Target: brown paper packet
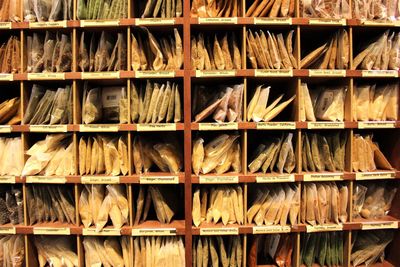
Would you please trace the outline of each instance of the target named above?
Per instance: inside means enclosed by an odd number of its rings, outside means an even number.
[[[224,55],[221,48],[218,40],[216,35],[215,34],[214,39],[213,52],[216,69],[220,70],[224,70],[226,68],[225,63]]]
[[[261,43],[260,48],[260,52],[262,51],[266,57],[267,63],[266,67],[272,69],[273,67],[273,65],[271,55],[269,49],[269,47],[267,39],[263,31],[260,31],[260,37]]]
[[[249,38],[249,34],[247,34],[246,39],[247,43],[246,48],[247,52],[247,56],[250,62],[251,66],[253,69],[257,69],[257,60],[254,52]]]
[[[310,66],[313,63],[324,53],[326,49],[327,43],[325,43],[325,44],[319,47],[304,57],[301,61],[300,68],[306,68]]]
[[[269,17],[277,17],[280,9],[281,8],[282,0],[275,0],[269,15]]]
[[[260,37],[260,36],[256,31],[255,33],[255,40],[257,48],[257,50],[261,57],[260,60],[261,63],[262,61],[262,65],[258,67],[267,68],[272,64],[270,64],[269,54],[268,50],[264,48]]]
[[[233,60],[233,68],[236,69],[241,69],[241,55],[237,42],[236,36],[234,32],[233,31],[229,38],[230,46],[231,49],[230,49]]]

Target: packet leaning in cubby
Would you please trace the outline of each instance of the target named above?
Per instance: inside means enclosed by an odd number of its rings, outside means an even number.
[[[190,13],[192,17],[236,17],[240,16],[241,12],[241,6],[240,1],[234,0],[218,0],[210,2],[201,0],[192,0],[191,3],[191,13]]]
[[[2,3],[0,10],[0,22],[9,22],[7,21],[15,22],[19,22],[22,20],[20,14],[20,13],[22,2],[21,0],[3,0]]]
[[[8,138],[2,137],[0,140],[0,160],[2,163],[0,166],[0,175],[4,176],[5,175],[12,175],[14,176],[21,175],[24,166],[23,159],[23,146],[22,141],[20,137]]]
[[[0,43],[0,73],[20,73],[21,71],[21,59],[20,42],[17,36],[10,36],[6,42],[2,43]]]
[[[142,18],[168,18],[181,17],[183,14],[183,5],[182,0],[162,0],[158,1],[152,0],[148,0],[141,2],[134,3],[139,5],[140,14]]]
[[[20,267],[25,266],[25,250],[24,235],[9,235],[7,236],[0,236],[0,252],[2,256],[2,261],[5,266],[9,266]]]
[[[39,236],[35,236],[33,242],[37,252],[37,259],[40,264],[55,264],[58,262],[65,264],[65,266],[71,266],[75,267],[79,266],[79,259],[76,250],[75,238],[65,237],[55,237]]]
[[[253,0],[248,7],[246,11],[246,17],[267,17],[271,18],[280,17],[294,17],[295,14],[296,2],[295,0],[276,0],[272,1],[266,0]]]

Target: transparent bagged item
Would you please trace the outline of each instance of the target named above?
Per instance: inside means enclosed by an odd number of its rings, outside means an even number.
[[[24,236],[22,235],[12,235],[10,236],[1,236],[0,238],[0,242],[2,249],[1,248],[0,253],[2,260],[3,264],[9,266],[15,266],[19,267],[24,266],[25,260],[25,247]]]
[[[111,1],[103,0],[77,0],[77,16],[79,20],[87,20],[110,19],[123,19],[128,17],[128,0],[109,0]]]
[[[294,241],[292,237],[288,234],[270,234],[261,236],[257,239],[252,241],[252,248],[258,252],[257,259],[258,257],[258,262],[269,262],[271,258],[277,266],[292,266],[292,257],[294,245]]]
[[[20,42],[18,37],[16,36],[12,36],[12,35],[8,37],[6,42],[0,43],[0,73],[17,73],[21,72],[21,61]]]
[[[239,16],[242,7],[239,1],[227,1],[227,2],[219,0],[214,2],[208,3],[206,1],[196,0],[192,0],[191,3],[191,13],[190,13],[192,17],[235,17]]]
[[[239,186],[218,186],[213,188],[205,187],[200,187],[198,192],[197,187],[194,191],[198,196],[200,200],[196,200],[197,196],[193,196],[194,199],[192,209],[192,214],[198,214],[193,219],[193,224],[197,226],[202,224],[203,222],[216,224],[221,222],[223,225],[238,224],[244,224],[246,219],[243,210],[243,189]]]
[[[295,9],[295,1],[279,0],[271,2],[262,0],[255,0],[257,1],[252,1],[250,6],[246,11],[246,17],[293,17]]]
[[[37,251],[39,264],[43,265],[48,264],[52,264],[62,266],[62,265],[69,266],[79,266],[79,261],[78,256],[76,250],[76,242],[73,238],[67,237],[57,237],[39,236],[35,236],[33,243]]]
[[[300,3],[300,11],[303,17],[317,18],[321,18],[332,19],[330,18],[339,19],[343,18],[347,19],[351,18],[350,5],[349,1],[342,0],[332,1],[327,1],[323,0],[315,1],[302,0]]]
[[[24,17],[25,21],[33,22],[37,21],[39,22],[52,21],[67,20],[71,20],[73,16],[73,1],[69,0],[24,0]]]
[[[399,13],[397,1],[389,0],[391,1],[368,1],[352,0],[352,12],[353,18],[368,20],[391,21],[399,19]]]
[[[160,1],[146,0],[147,1],[140,2],[139,5],[139,10],[142,18],[171,18],[178,17],[182,16],[182,0],[164,0]]]

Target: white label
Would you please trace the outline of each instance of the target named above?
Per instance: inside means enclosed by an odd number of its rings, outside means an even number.
[[[238,123],[233,122],[231,123],[227,122],[229,123],[199,123],[199,130],[203,131],[208,130],[237,130],[238,128]]]
[[[256,124],[256,128],[262,130],[292,130],[296,129],[296,123],[294,122],[259,122]]]
[[[135,25],[139,26],[142,25],[174,25],[175,23],[175,19],[154,18],[143,18],[141,19],[135,19]]]
[[[230,227],[227,227],[223,228],[200,228],[200,235],[238,235],[239,233],[239,229],[237,228]]]
[[[315,174],[304,174],[303,176],[303,180],[306,181],[339,181],[343,180],[343,173],[319,173]]]
[[[67,26],[67,21],[65,20],[61,21],[57,21],[39,22],[30,22],[29,24],[29,28],[32,29],[52,28],[66,28]]]
[[[83,27],[100,27],[115,26],[119,26],[120,23],[119,20],[80,20],[80,26]]]
[[[252,230],[253,230],[253,234],[265,234],[282,233],[288,233],[291,231],[291,227],[290,226],[272,225],[270,226],[254,226]]]
[[[358,122],[358,128],[361,129],[366,129],[383,128],[395,128],[395,126],[396,122],[392,121],[368,121],[364,122]]]
[[[177,232],[176,228],[170,228],[146,229],[142,228],[144,229],[132,229],[132,236],[176,236]]]
[[[5,73],[0,73],[0,81],[13,81],[13,74]]]
[[[370,26],[378,26],[389,27],[396,26],[396,23],[392,21],[378,20],[366,20],[364,19],[360,21],[363,25]]]
[[[166,70],[164,71],[135,71],[135,73],[134,73],[136,78],[174,78],[175,76],[175,71],[171,70]]]
[[[238,22],[238,18],[236,17],[223,17],[219,18],[220,17],[216,18],[199,18],[198,20],[199,24],[237,24]]]
[[[70,235],[70,229],[65,227],[63,228],[42,227],[41,227],[34,227],[33,230],[33,234],[36,235]]]
[[[16,228],[14,227],[0,227],[0,234],[3,235],[9,235],[7,234],[15,235],[16,233]]]
[[[309,76],[312,77],[327,77],[325,76],[334,77],[345,77],[346,75],[346,70],[329,70],[321,69],[318,69],[314,70],[309,70]]]
[[[99,232],[97,232],[95,228],[84,228],[82,231],[82,235],[87,236],[119,236],[121,235],[121,231],[120,229],[110,228],[105,228],[103,229]]]
[[[342,231],[343,229],[343,225],[341,224],[327,224],[323,225],[317,225],[313,226],[309,225],[306,226],[306,230],[308,233],[313,232],[318,232],[335,231]]]
[[[259,24],[276,25],[292,25],[292,18],[273,18],[261,17],[257,17],[259,18],[254,18],[254,24]]]
[[[259,176],[256,177],[256,182],[259,183],[272,183],[289,182],[293,182],[295,181],[295,177],[294,174],[283,174],[281,175],[277,174],[277,175]]]
[[[88,125],[80,125],[80,132],[118,132],[120,126],[116,125],[96,124],[92,125],[86,124]]]
[[[177,176],[141,176],[139,179],[140,184],[178,184],[179,182],[179,177]]]
[[[14,176],[0,176],[0,184],[15,184],[16,182],[16,177]]]
[[[65,73],[28,73],[28,80],[65,80]]]
[[[29,128],[30,132],[67,132],[67,125],[30,125]]]
[[[0,22],[0,29],[11,29],[12,27],[12,23],[10,22]]]
[[[308,129],[344,129],[344,122],[308,122],[307,125]]]
[[[81,183],[84,184],[119,184],[120,182],[120,177],[118,176],[82,176],[81,179]]]
[[[392,222],[366,222],[361,224],[361,229],[363,230],[367,230],[384,229],[397,229],[399,226],[398,222],[396,221]]]
[[[236,71],[234,70],[196,70],[196,77],[233,77],[236,75]]]
[[[26,183],[35,183],[54,184],[64,184],[66,183],[66,179],[65,177],[55,176],[27,176],[26,181]]]
[[[137,131],[176,131],[176,124],[174,123],[155,123],[151,124],[137,124]]]
[[[13,128],[9,125],[0,125],[0,133],[11,133],[12,129]]]
[[[239,179],[238,176],[199,176],[199,183],[202,184],[217,184],[226,183],[230,183],[234,184],[239,183]]]
[[[356,175],[356,180],[366,180],[383,179],[394,179],[395,177],[395,172],[393,171],[381,171],[377,172],[357,172]]]
[[[86,78],[87,80],[94,79],[119,79],[120,77],[120,72],[116,71],[117,72],[84,72],[81,74],[81,78],[85,80]]]
[[[362,70],[362,77],[398,77],[398,71],[394,70]]]
[[[262,69],[256,69],[255,72],[255,77],[293,77],[293,70],[286,70]]]
[[[309,24],[312,25],[338,25],[345,26],[346,24],[346,19],[331,19],[315,18],[311,18],[313,19],[309,19]]]

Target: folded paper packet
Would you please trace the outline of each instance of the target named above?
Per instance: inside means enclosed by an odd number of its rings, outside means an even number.
[[[211,1],[211,2],[200,0],[192,0],[191,5],[191,9],[190,13],[192,17],[236,17],[240,15],[241,11],[241,6],[240,1],[234,0],[227,1],[223,0]]]

